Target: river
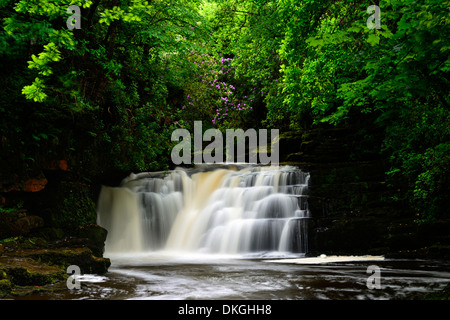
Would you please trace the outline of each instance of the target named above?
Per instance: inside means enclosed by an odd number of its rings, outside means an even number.
[[[400,260],[356,261],[298,264],[273,262],[273,258],[303,257],[308,251],[308,222],[312,217],[308,207],[308,194],[309,175],[295,167],[209,166],[193,169],[180,169],[169,172],[132,175],[124,180],[120,187],[104,187],[99,197],[98,212],[98,224],[109,230],[105,245],[105,255],[113,262],[106,275],[81,275],[81,289],[56,291],[33,298],[50,299],[134,299],[177,300],[183,299],[260,300],[287,299],[291,300],[334,299],[356,300],[367,299],[422,299],[429,293],[443,289],[450,279],[449,262],[425,260]],[[378,286],[369,289],[367,280],[373,278],[367,267],[375,265]]]
[[[446,261],[424,260],[402,260],[366,261],[304,265],[269,262],[265,259],[231,257],[212,255],[205,255],[178,257],[153,253],[153,254],[116,257],[106,275],[82,275],[79,279],[81,283],[81,289],[63,290],[27,297],[35,299],[87,299],[100,300],[121,299],[186,300],[208,300],[212,299],[229,300],[320,300],[324,299],[341,300],[365,300],[422,299],[428,294],[443,289],[450,279],[450,263]],[[367,280],[371,274],[366,272],[369,265],[377,265],[380,269],[380,289],[368,289]]]

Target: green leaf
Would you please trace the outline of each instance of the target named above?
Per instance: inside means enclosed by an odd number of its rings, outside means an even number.
[[[371,33],[370,35],[369,33],[369,36],[366,41],[372,46],[378,45],[380,41],[380,39],[379,35],[375,33]]]

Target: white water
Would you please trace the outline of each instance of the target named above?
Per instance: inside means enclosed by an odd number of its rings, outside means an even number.
[[[310,175],[290,166],[278,167],[233,166],[205,167],[201,166],[195,169],[178,169],[165,173],[144,173],[126,178],[120,187],[102,187],[98,203],[98,224],[108,230],[108,235],[105,245],[105,256],[149,253],[161,251],[194,254],[200,253],[241,255],[250,254],[267,254],[272,255],[290,253],[301,254],[307,251],[307,236],[306,221],[309,216],[306,193]]]

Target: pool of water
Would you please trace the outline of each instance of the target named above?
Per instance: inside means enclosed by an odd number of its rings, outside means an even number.
[[[433,260],[392,260],[302,265],[270,262],[265,259],[248,257],[204,256],[170,257],[152,254],[147,255],[111,258],[112,264],[107,275],[83,275],[78,279],[81,283],[81,289],[63,290],[27,297],[34,299],[91,299],[96,300],[139,299],[168,300],[209,300],[213,299],[230,300],[274,300],[278,299],[301,300],[316,300],[327,299],[338,300],[407,299],[421,299],[430,293],[443,289],[450,280],[450,262]],[[379,289],[368,289],[367,282],[372,273],[367,273],[370,265],[376,265],[379,269]]]

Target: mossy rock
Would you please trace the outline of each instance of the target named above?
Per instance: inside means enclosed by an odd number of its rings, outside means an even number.
[[[61,184],[60,196],[61,202],[56,208],[52,215],[52,219],[55,226],[62,227],[75,227],[89,223],[94,223],[96,219],[96,209],[95,202],[93,201],[91,193],[88,186],[80,183],[65,182]]]
[[[48,243],[45,239],[38,237],[24,237],[20,236],[18,237],[6,238],[0,240],[3,251],[8,252],[27,249],[33,249],[38,248],[47,247]]]
[[[31,238],[26,238],[22,239],[20,246],[21,249],[28,249],[37,248],[46,247],[48,243],[47,242],[45,239],[38,237],[29,237]]]
[[[26,255],[38,261],[43,262],[49,265],[59,267],[65,270],[71,265],[75,265],[79,266],[83,274],[101,274],[106,273],[110,265],[110,260],[106,258],[96,257],[94,256],[92,251],[88,248],[68,248],[64,249],[44,249],[29,251]]]
[[[29,206],[33,208],[33,212],[43,217],[45,226],[55,228],[66,230],[76,229],[81,225],[95,223],[96,219],[96,208],[93,191],[89,185],[74,181],[52,181],[39,195],[39,197],[35,197],[29,202]]]
[[[342,217],[339,219],[325,219],[322,221],[318,221],[318,227],[313,230],[311,238],[314,249],[329,254],[367,254],[372,249],[382,247],[384,244],[382,235],[383,235],[384,224],[373,217],[362,217],[358,218]]]
[[[0,298],[13,296],[30,294],[42,291],[51,291],[59,286],[64,288],[65,282],[68,277],[67,270],[68,266],[75,265],[79,267],[82,274],[101,274],[106,273],[110,265],[110,260],[106,258],[101,258],[93,256],[91,250],[87,248],[66,248],[64,249],[37,249],[19,250],[9,253],[9,256],[0,256]]]
[[[104,247],[107,235],[107,230],[95,224],[90,224],[86,225],[80,227],[76,233],[76,236],[82,239],[85,239],[85,244],[92,252],[95,256],[99,257],[103,257]]]
[[[52,284],[60,280],[64,280],[66,276],[64,271],[59,268],[53,266],[49,266],[43,263],[38,262],[30,258],[24,257],[0,257],[0,273],[5,274],[7,279],[12,285],[27,286],[31,285],[36,286],[40,286],[48,284]]]
[[[33,232],[33,236],[39,237],[44,239],[48,241],[60,240],[64,238],[66,235],[63,229],[54,227],[43,227],[37,229]]]
[[[0,282],[0,298],[2,298],[7,297],[10,293],[13,287],[11,283],[8,279],[1,279]]]

